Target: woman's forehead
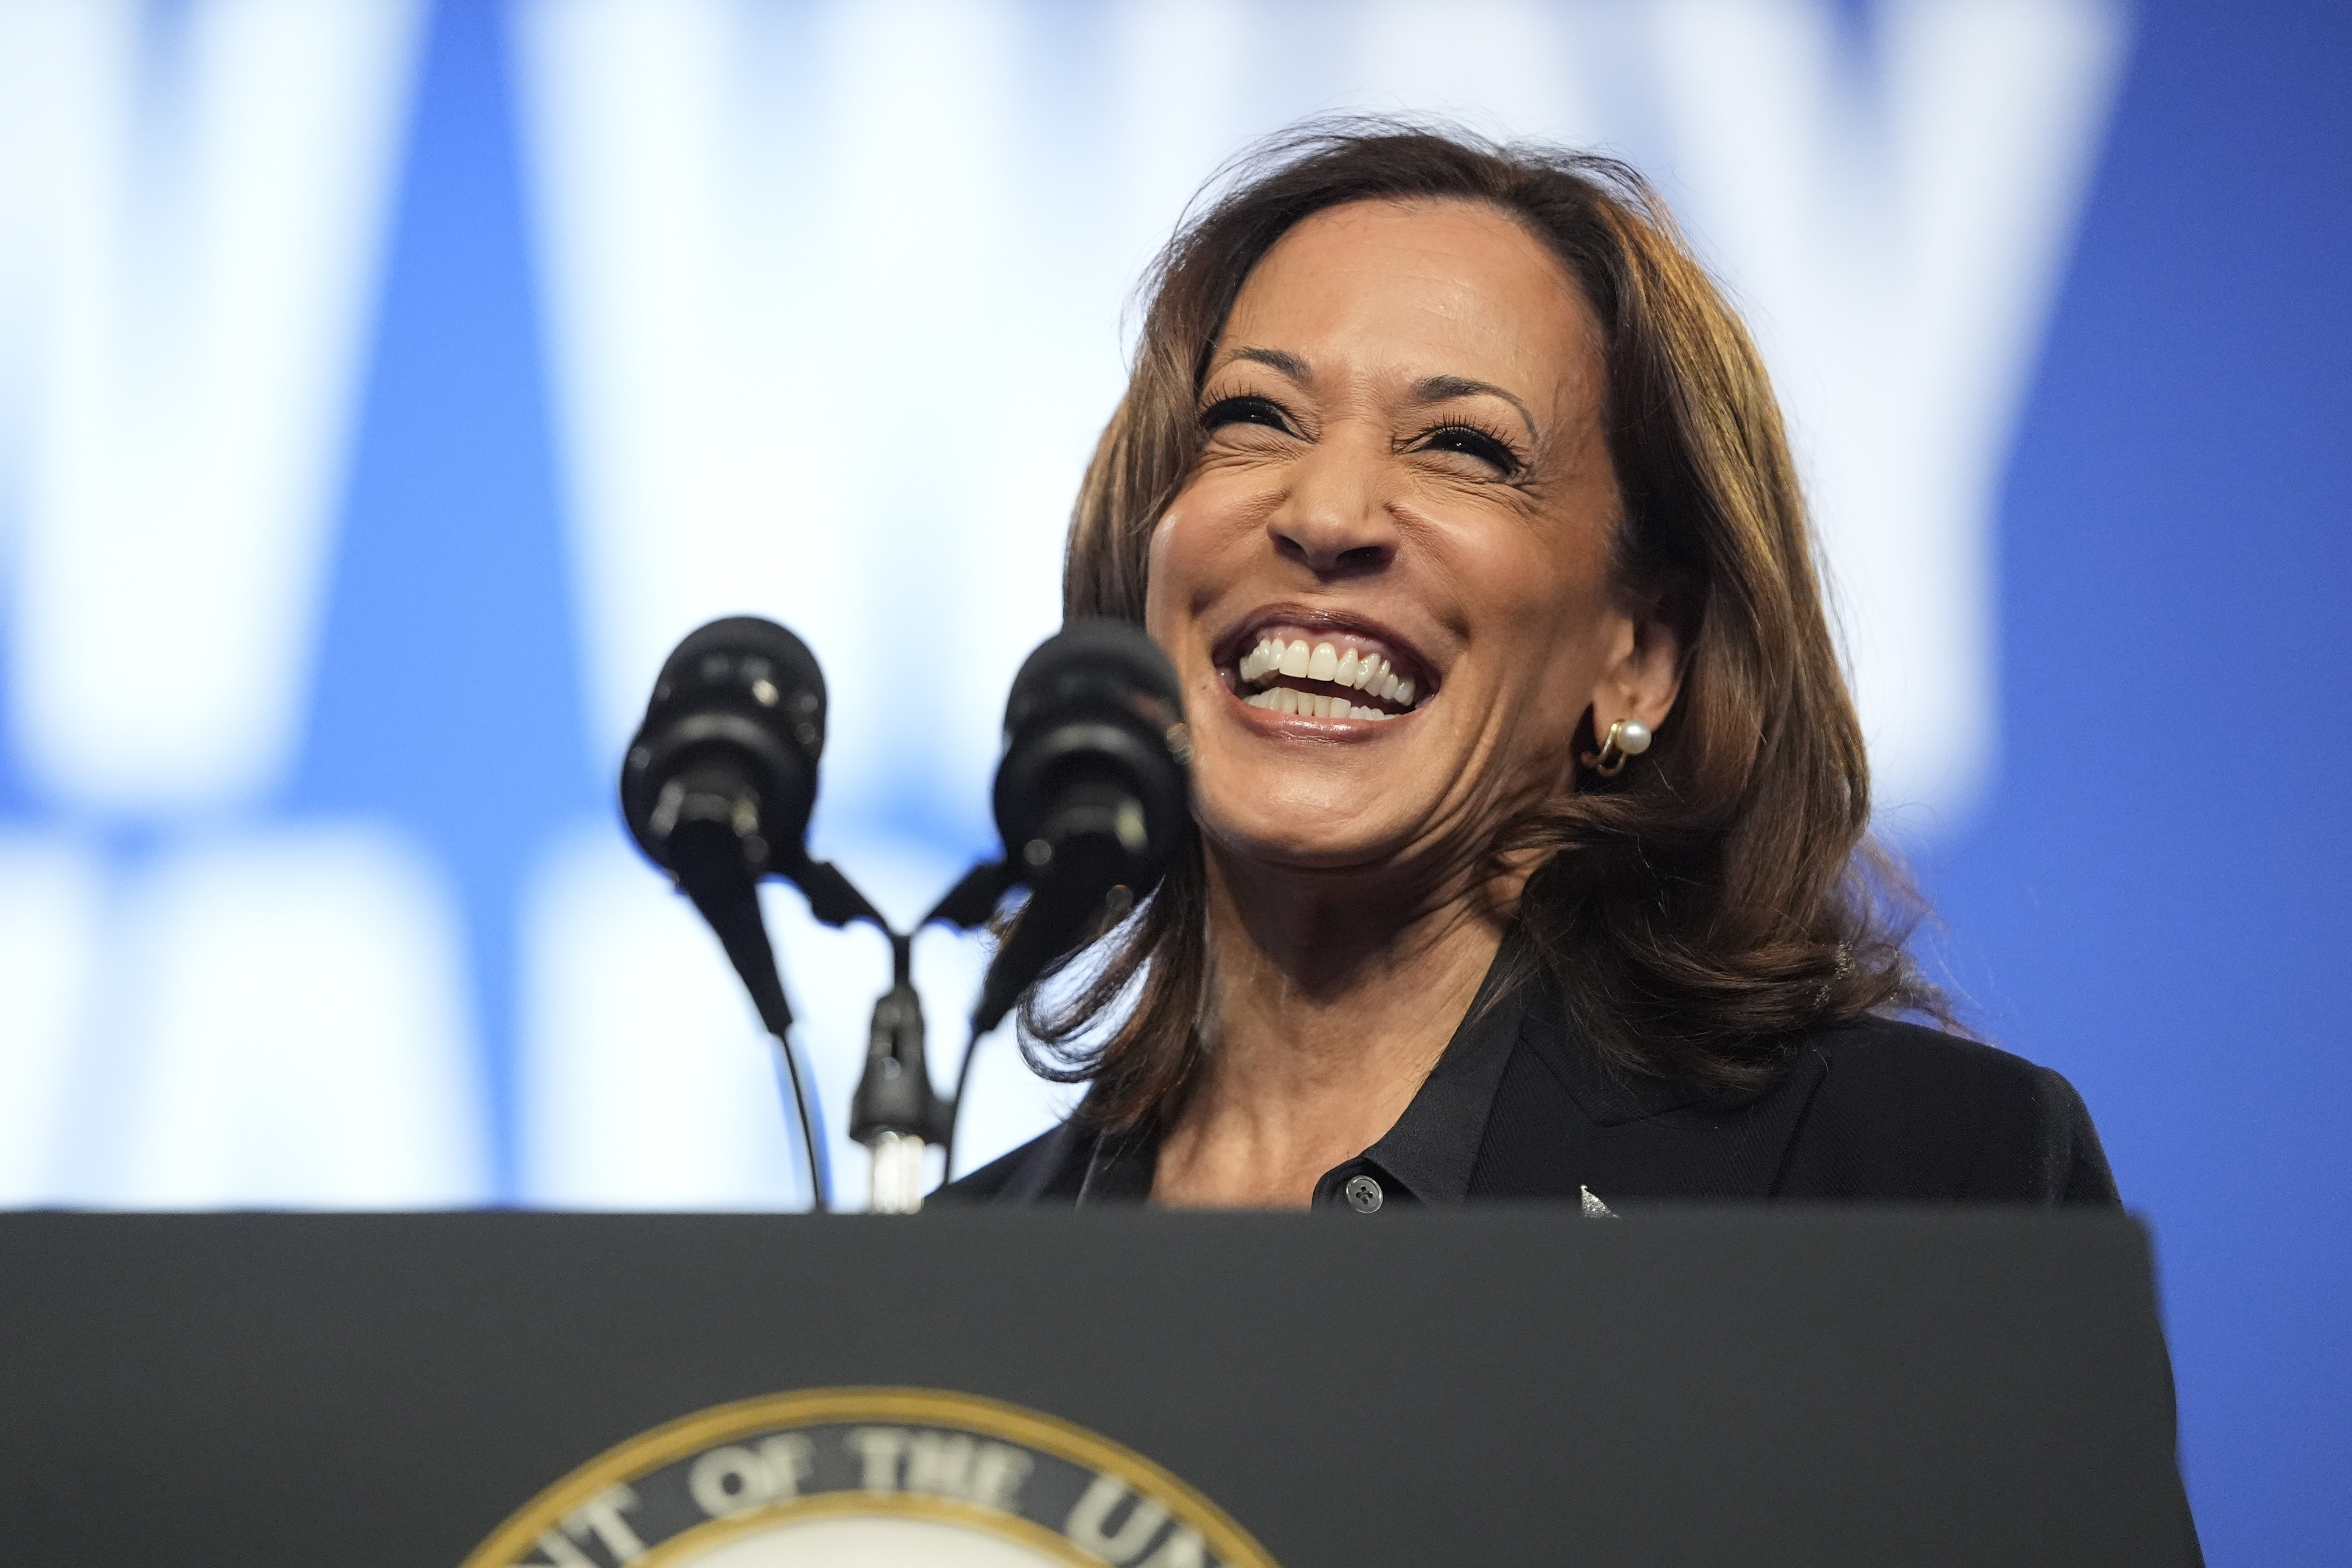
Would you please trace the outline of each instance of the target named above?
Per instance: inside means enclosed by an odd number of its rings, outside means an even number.
[[[1581,291],[1549,249],[1510,216],[1490,205],[1457,200],[1384,201],[1357,202],[1312,215],[1285,235],[1253,270],[1235,301],[1212,365],[1220,368],[1235,358],[1285,356],[1308,376],[1378,377],[1408,385],[1442,375],[1506,385],[1538,405],[1589,379],[1597,365],[1600,331]]]

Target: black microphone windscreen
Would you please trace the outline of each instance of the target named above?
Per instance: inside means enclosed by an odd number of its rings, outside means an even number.
[[[800,744],[821,753],[826,705],[825,685],[816,659],[804,642],[786,627],[760,616],[731,616],[708,623],[684,637],[664,663],[648,705],[648,715],[698,691],[738,686],[759,701],[758,683],[764,679],[778,695],[772,709],[785,709],[785,694],[793,694],[791,719]]]
[[[1166,655],[1139,625],[1116,618],[1083,618],[1071,621],[1031,653],[1016,675],[1008,700],[1005,720],[1006,733],[1016,733],[1042,713],[1072,702],[1096,699],[1119,701],[1127,691],[1145,694],[1181,712],[1181,694],[1176,673]]]
[[[709,623],[688,636],[663,664],[642,724],[624,761],[620,791],[624,816],[634,837],[655,861],[676,871],[669,843],[681,787],[695,798],[736,795],[755,805],[761,826],[743,841],[763,867],[773,855],[796,853],[813,805],[826,716],[825,687],[816,659],[798,636],[769,620],[736,616]]]
[[[1034,651],[1017,673],[1006,709],[1005,742],[993,793],[996,819],[1009,855],[1019,856],[1072,787],[1087,779],[1112,784],[1135,798],[1149,843],[1145,863],[1156,867],[1188,825],[1186,767],[1189,752],[1176,672],[1162,650],[1133,623],[1107,619],[1074,620]]]

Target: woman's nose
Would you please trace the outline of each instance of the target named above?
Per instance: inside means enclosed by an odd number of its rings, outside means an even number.
[[[1394,554],[1398,531],[1382,489],[1383,452],[1377,455],[1327,437],[1299,458],[1286,501],[1268,518],[1267,528],[1277,552],[1323,576],[1349,574],[1383,567]]]

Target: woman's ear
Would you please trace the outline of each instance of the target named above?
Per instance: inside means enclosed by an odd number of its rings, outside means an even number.
[[[1669,714],[1678,696],[1682,677],[1685,637],[1671,604],[1663,597],[1633,607],[1619,635],[1615,654],[1596,687],[1593,706],[1595,733],[1603,734],[1617,721],[1633,721],[1655,731]]]

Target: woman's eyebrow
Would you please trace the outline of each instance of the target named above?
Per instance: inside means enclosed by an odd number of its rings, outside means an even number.
[[[1412,387],[1412,401],[1419,405],[1474,396],[1492,396],[1508,403],[1519,415],[1526,426],[1531,441],[1539,439],[1535,420],[1527,405],[1519,397],[1501,387],[1472,379],[1450,375],[1426,377]]]
[[[1267,348],[1242,347],[1231,351],[1222,363],[1229,364],[1237,361],[1245,361],[1265,365],[1302,386],[1310,385],[1313,379],[1311,368],[1302,357],[1286,351]]]

